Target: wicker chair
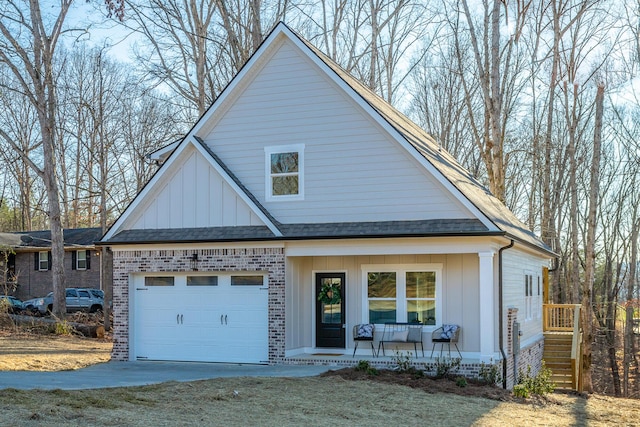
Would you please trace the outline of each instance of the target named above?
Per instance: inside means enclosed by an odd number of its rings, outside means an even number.
[[[375,325],[373,324],[359,324],[354,326],[353,331],[353,339],[355,343],[355,349],[354,347],[353,358],[355,355],[359,342],[363,341],[370,342],[372,350],[373,357],[376,357],[376,353],[375,348],[373,342],[374,341]]]
[[[432,352],[430,357],[433,357],[434,350],[437,343],[441,343],[440,356],[442,356],[443,347],[445,343],[448,345],[448,354],[449,358],[451,357],[450,346],[453,343],[461,359],[462,357],[460,351],[458,348],[457,343],[458,342],[461,329],[458,325],[446,325],[446,324],[439,328],[438,328],[432,332],[432,339],[433,345]]]

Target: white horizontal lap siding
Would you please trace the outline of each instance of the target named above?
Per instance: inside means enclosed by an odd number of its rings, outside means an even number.
[[[173,164],[174,172],[166,175],[165,179],[157,184],[157,188],[152,190],[143,202],[143,207],[137,217],[131,221],[131,225],[125,227],[131,229],[185,228],[200,227],[265,225],[213,167],[209,161],[191,146],[183,152],[179,161]]]
[[[537,297],[537,282],[536,277],[540,276],[541,283],[540,284],[542,293],[542,268],[546,263],[542,260],[515,248],[503,251],[503,300],[505,309],[512,307],[518,308],[518,319],[522,333],[521,342],[542,333],[542,314],[539,308],[533,307],[533,315],[531,320],[525,320],[525,274],[533,274],[533,287],[534,293]],[[542,304],[542,294],[539,299]]]
[[[285,42],[220,119],[211,133],[203,138],[247,187],[281,223],[407,220],[450,218],[471,218],[470,213],[433,179],[415,159],[394,141],[350,99],[293,46]],[[265,202],[265,147],[304,143],[304,201]]]

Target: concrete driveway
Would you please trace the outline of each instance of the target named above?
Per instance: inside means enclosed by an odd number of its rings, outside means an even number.
[[[110,362],[72,371],[43,372],[5,371],[0,372],[0,389],[12,388],[19,389],[43,389],[47,390],[56,389],[75,390],[146,385],[172,381],[184,382],[191,381],[225,377],[296,377],[315,376],[336,367],[321,366],[277,365],[272,366],[260,365],[210,363],[172,362],[136,361],[134,362]]]

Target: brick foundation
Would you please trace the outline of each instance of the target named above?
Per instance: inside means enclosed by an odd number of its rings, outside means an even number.
[[[533,344],[521,349],[517,356],[513,354],[513,325],[518,319],[518,308],[509,308],[507,312],[507,337],[505,345],[505,349],[507,352],[507,388],[511,390],[517,381],[517,372],[526,372],[530,365],[532,375],[537,374],[541,368],[544,349],[544,339],[542,338]],[[514,370],[514,368],[517,358],[517,366]]]
[[[173,250],[120,251],[113,249],[113,341],[112,360],[129,361],[129,276],[134,273],[157,272],[189,272],[192,254],[198,253],[198,272],[268,272],[268,305],[269,363],[274,364],[283,360],[285,353],[285,275],[284,249],[280,248],[201,249]]]

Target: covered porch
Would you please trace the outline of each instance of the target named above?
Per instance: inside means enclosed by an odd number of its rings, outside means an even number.
[[[410,354],[411,362],[420,365],[436,363],[440,354],[440,343],[431,358],[432,332],[444,324],[454,324],[460,326],[462,332],[457,343],[464,365],[477,371],[481,362],[492,363],[501,358],[495,347],[497,321],[495,296],[497,247],[479,239],[413,239],[401,239],[352,241],[336,248],[335,242],[314,242],[312,247],[301,243],[286,247],[286,331],[284,363],[354,366],[360,360],[367,360],[373,366],[392,367],[394,363],[394,346],[385,347],[385,356],[375,357],[369,343],[361,343],[354,358],[352,357],[355,345],[353,329],[355,325],[370,323],[376,324],[374,347],[377,353],[385,322],[419,322],[422,326],[421,334],[425,354],[415,355],[413,345],[397,347],[405,355]],[[460,358],[453,344],[451,354],[452,359]],[[326,291],[332,296],[341,291],[340,297],[332,302]],[[327,288],[327,283],[336,283],[338,287],[334,289]],[[449,356],[446,344],[442,356]],[[327,324],[334,329],[328,332]]]

